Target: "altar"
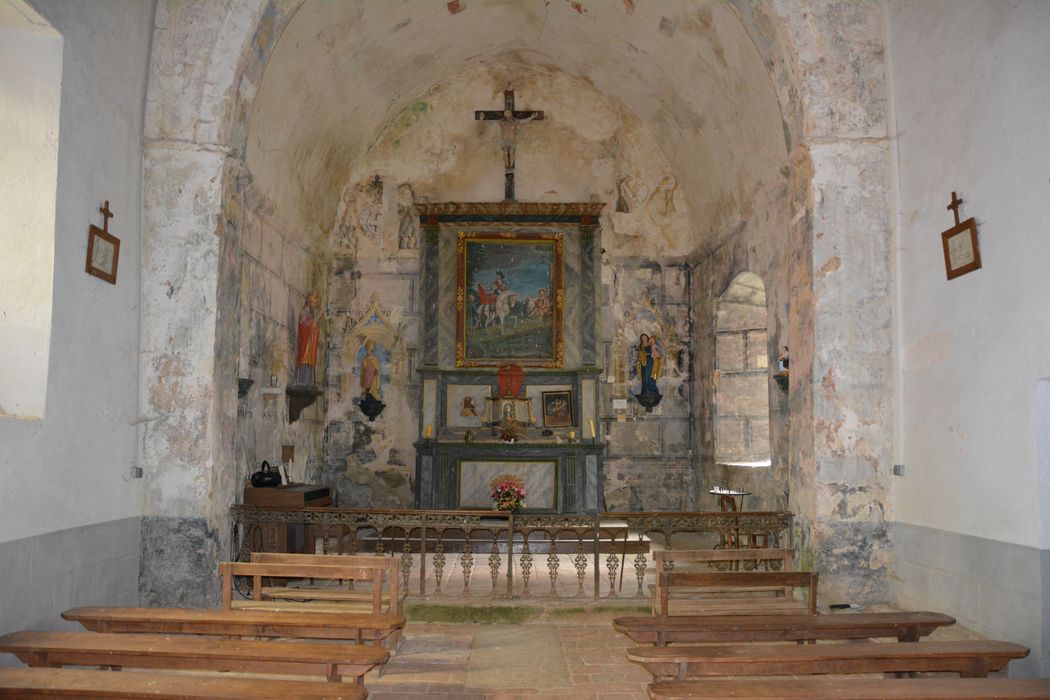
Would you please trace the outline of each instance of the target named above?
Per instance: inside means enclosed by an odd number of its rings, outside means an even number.
[[[430,509],[491,509],[493,488],[499,483],[512,482],[526,491],[524,513],[594,513],[604,508],[602,463],[605,447],[599,399],[600,369],[597,362],[596,295],[599,203],[527,203],[506,201],[490,203],[428,203],[418,205],[422,230],[422,353],[420,406],[414,487],[415,506]]]

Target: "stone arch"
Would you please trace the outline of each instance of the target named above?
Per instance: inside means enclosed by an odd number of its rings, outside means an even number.
[[[875,3],[792,3],[731,1],[766,64],[780,102],[790,163],[786,196],[791,215],[786,244],[774,262],[790,270],[784,296],[775,300],[773,323],[792,348],[790,443],[791,507],[799,514],[798,545],[833,573],[831,581],[857,580],[860,568],[871,568],[850,591],[852,599],[877,598],[884,593],[885,528],[881,521],[884,472],[892,439],[892,326],[880,311],[863,337],[841,332],[834,319],[850,315],[867,297],[889,288],[888,164],[882,66],[882,7]],[[158,7],[148,90],[145,153],[141,387],[143,408],[142,465],[164,472],[164,478],[146,482],[143,499],[143,603],[173,602],[152,589],[151,580],[175,571],[150,552],[178,529],[200,555],[180,568],[184,603],[214,599],[214,563],[226,549],[227,508],[232,499],[238,314],[236,254],[245,188],[251,178],[242,163],[250,105],[268,57],[301,1],[230,0],[226,2]],[[882,382],[865,388],[852,381],[858,366],[874,362]],[[869,463],[875,478],[858,473],[857,461]],[[868,414],[851,407],[872,405]],[[838,70],[844,62],[858,70]],[[850,270],[850,286],[841,271]]]

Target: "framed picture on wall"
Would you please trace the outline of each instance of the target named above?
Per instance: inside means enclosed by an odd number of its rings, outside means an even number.
[[[544,426],[548,428],[559,427],[572,427],[573,421],[571,391],[548,391],[542,393],[542,410]]]
[[[562,332],[563,282],[562,277],[563,238],[561,233],[512,233],[460,232],[457,240],[456,367],[498,366],[508,363],[537,367],[562,367],[564,359]]]
[[[120,248],[120,240],[106,231],[90,224],[87,252],[86,272],[112,284],[116,283],[117,272]]]
[[[971,217],[942,233],[942,242],[947,278],[949,280],[980,268],[981,264],[975,219]]]

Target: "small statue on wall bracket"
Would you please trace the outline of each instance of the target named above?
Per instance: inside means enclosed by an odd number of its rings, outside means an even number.
[[[644,407],[647,413],[651,413],[653,408],[661,402],[662,398],[657,383],[662,369],[663,359],[655,337],[642,333],[639,338],[639,343],[636,350],[636,370],[641,383],[641,391],[633,396]]]
[[[288,415],[289,423],[295,423],[299,418],[302,411],[315,403],[322,391],[316,384],[315,372],[319,342],[320,300],[317,291],[310,291],[298,316],[296,343],[296,357],[294,374],[292,383],[285,388],[288,399]]]
[[[299,314],[297,326],[297,346],[295,374],[293,383],[298,386],[313,386],[315,382],[315,373],[319,336],[319,295],[315,292],[310,292]]]
[[[375,343],[369,339],[363,344],[364,354],[361,359],[360,369],[361,397],[359,404],[361,411],[373,422],[386,406],[379,398],[381,383],[381,374],[379,358],[375,354]]]

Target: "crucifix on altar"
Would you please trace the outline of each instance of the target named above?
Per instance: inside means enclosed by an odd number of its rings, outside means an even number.
[[[489,110],[475,110],[475,120],[499,121],[501,129],[501,147],[503,152],[505,176],[505,200],[511,201],[515,199],[514,175],[515,171],[515,154],[517,135],[521,123],[544,119],[544,112],[536,110],[515,110],[515,95],[513,90],[504,90],[505,105],[503,111]]]

